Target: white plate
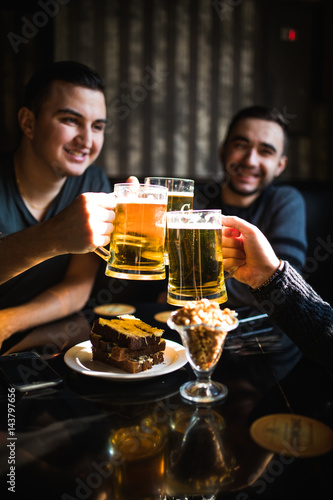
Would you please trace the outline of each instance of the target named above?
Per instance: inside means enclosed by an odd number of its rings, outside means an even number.
[[[128,373],[99,361],[92,360],[92,349],[90,340],[81,343],[69,349],[65,354],[64,359],[67,365],[72,369],[82,374],[107,379],[133,381],[164,375],[176,371],[186,364],[187,361],[184,347],[180,344],[166,339],[166,348],[164,352],[164,362],[154,366],[149,370],[134,374]]]

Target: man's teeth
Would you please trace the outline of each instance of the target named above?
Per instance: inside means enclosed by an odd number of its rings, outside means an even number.
[[[72,150],[68,150],[69,153],[73,155],[82,157],[85,156],[85,153],[80,152],[78,151]]]

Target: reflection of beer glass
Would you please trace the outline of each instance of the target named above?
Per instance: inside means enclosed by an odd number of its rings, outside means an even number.
[[[156,177],[145,177],[145,184],[164,186],[168,188],[168,200],[167,211],[193,210],[194,186],[194,180],[178,178]],[[165,249],[165,264],[169,264],[167,249],[167,236],[166,234]]]
[[[95,250],[98,255],[107,260],[106,275],[112,277],[136,280],[156,280],[165,278],[164,253],[165,231],[165,216],[167,205],[167,198],[168,192],[167,188],[160,186],[138,185],[126,184],[115,184],[114,191],[117,202],[115,212],[114,229],[111,235],[110,252],[100,247]]]
[[[222,248],[222,215],[220,210],[190,210],[190,211],[167,212],[167,225],[169,268],[168,291],[167,302],[174,305],[182,305],[189,300],[199,300],[204,298],[221,303],[227,301],[227,294],[224,279]]]
[[[112,498],[116,500],[147,500],[145,499],[157,500],[162,498],[164,494],[164,474],[165,470],[164,459],[164,447],[165,443],[163,431],[156,426],[152,418],[148,417],[142,421],[140,425],[135,425],[117,430],[110,436],[110,459],[113,464],[112,483]]]

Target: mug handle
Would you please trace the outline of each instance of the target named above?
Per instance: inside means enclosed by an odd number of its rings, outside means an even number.
[[[110,256],[110,252],[106,249],[103,247],[98,247],[94,250],[94,254],[95,253],[104,260],[107,262]]]

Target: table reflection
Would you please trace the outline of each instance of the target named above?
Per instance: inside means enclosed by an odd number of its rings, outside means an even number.
[[[187,495],[199,495],[211,496],[227,488],[233,480],[233,474],[236,467],[236,460],[225,439],[225,420],[220,414],[208,407],[197,407],[193,408],[183,407],[172,413],[170,420],[170,433],[166,482],[167,493],[172,497]]]
[[[162,425],[158,423],[154,415],[149,415],[143,419],[136,425],[132,425],[121,428],[111,433],[109,441],[110,445],[109,449],[110,459],[113,469],[111,484],[111,489],[115,500],[130,500],[159,499],[164,495],[165,473],[165,449],[166,435],[165,430]]]

